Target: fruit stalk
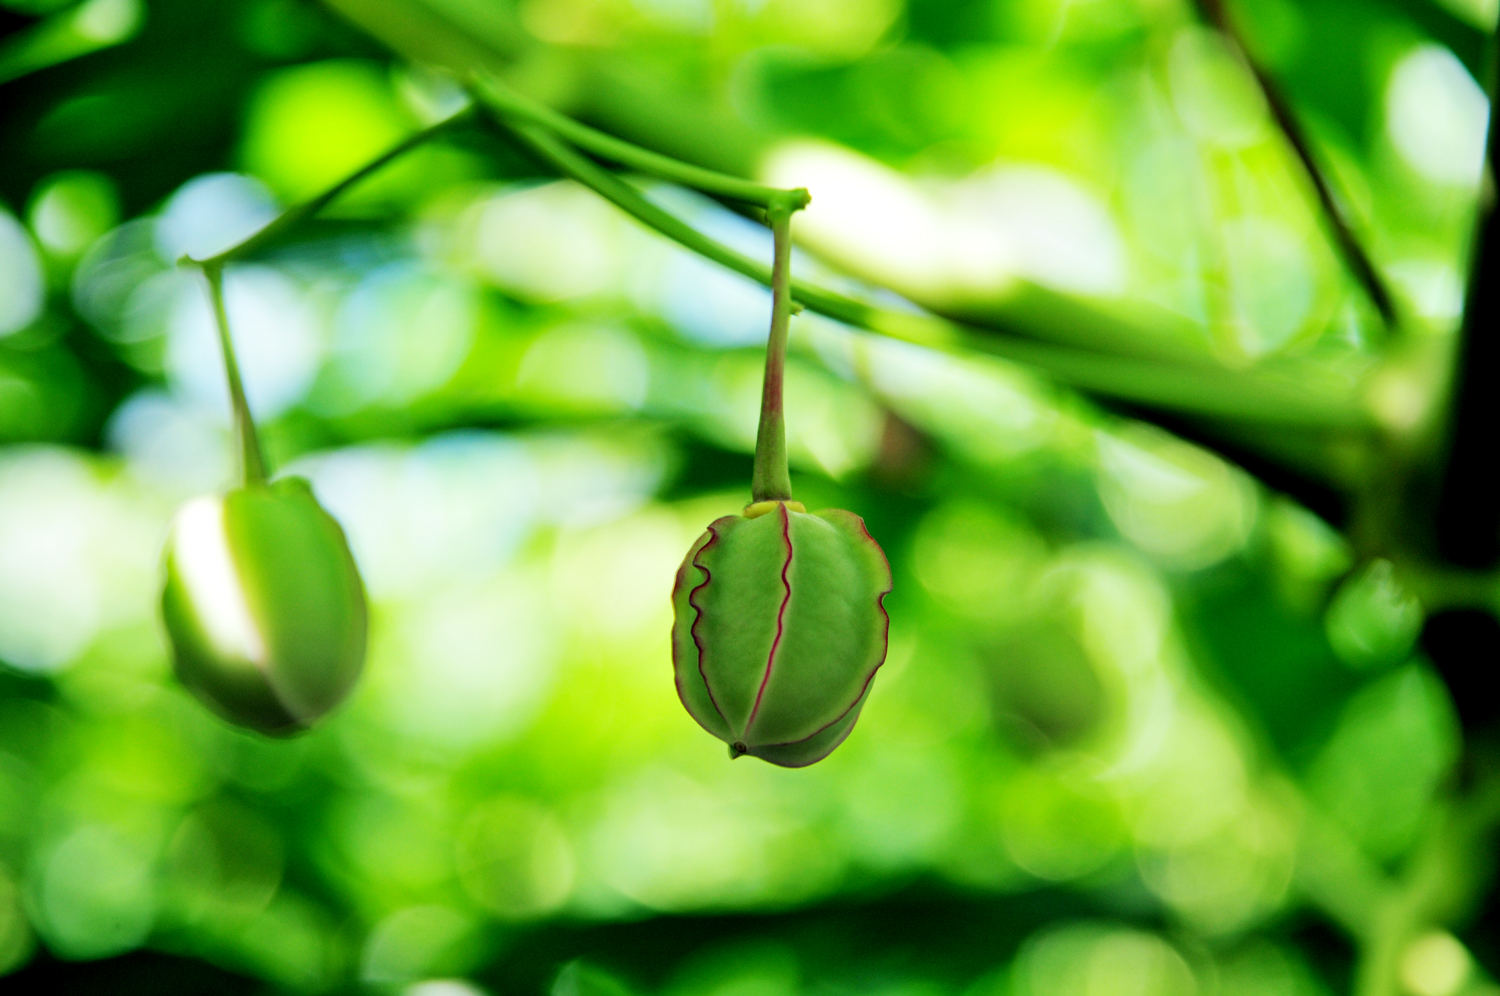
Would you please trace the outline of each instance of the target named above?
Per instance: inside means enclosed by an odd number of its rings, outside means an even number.
[[[226,375],[241,458],[242,483],[247,486],[266,483],[266,471],[258,434],[248,406],[231,338],[223,290],[223,267],[221,263],[208,262],[200,265],[208,284]]]
[[[774,239],[774,257],[772,273],[772,318],[768,339],[760,418],[757,435],[752,482],[752,502],[787,501],[792,497],[787,460],[783,395],[786,352],[792,303],[790,278],[791,256],[790,218],[799,205],[786,196],[776,196],[767,212]]]

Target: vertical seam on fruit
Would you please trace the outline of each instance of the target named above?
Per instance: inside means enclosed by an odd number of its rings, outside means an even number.
[[[688,603],[696,614],[689,632],[698,651],[698,670],[711,703],[725,725],[726,730],[732,733],[732,726],[718,703],[704,669],[705,648],[698,634],[698,627],[704,617],[704,610],[696,603],[695,597],[712,582],[712,573],[700,560],[706,552],[720,540],[720,534],[714,527],[716,523],[711,523],[707,529],[712,538],[694,555],[692,564],[703,572],[705,580],[689,592]]]
[[[748,736],[749,731],[758,713],[774,664],[775,656],[784,631],[784,616],[791,597],[791,591],[788,573],[793,557],[793,546],[790,536],[790,513],[784,503],[778,503],[778,511],[782,521],[782,534],[786,549],[786,558],[781,571],[781,578],[785,593],[777,617],[777,630],[770,649],[764,674],[754,704],[745,724],[743,735]]]
[[[776,746],[789,746],[805,742],[822,733],[843,720],[865,695],[879,670],[883,666],[889,650],[890,616],[884,605],[884,599],[893,589],[893,578],[890,585],[877,593],[877,608],[883,620],[881,639],[881,648],[876,665],[866,678],[858,694],[847,708],[834,719],[807,736],[797,740],[765,745],[769,747]],[[891,577],[889,561],[884,552],[874,540],[864,523],[862,517],[850,516],[855,519],[864,535],[879,554],[886,567],[887,578]]]

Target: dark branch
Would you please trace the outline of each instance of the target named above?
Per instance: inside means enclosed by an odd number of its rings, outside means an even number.
[[[1317,163],[1307,136],[1295,117],[1285,96],[1253,56],[1229,16],[1223,0],[1196,0],[1201,16],[1231,42],[1256,80],[1276,124],[1304,169],[1315,190],[1323,215],[1331,229],[1340,253],[1356,279],[1364,289],[1388,328],[1395,328],[1398,320],[1392,295],[1354,231],[1344,210],[1336,199],[1327,177]]]
[[[1500,213],[1490,207],[1478,224],[1455,376],[1455,392],[1449,418],[1449,441],[1434,525],[1439,555],[1453,563],[1468,567],[1488,567],[1500,560],[1500,475],[1496,471],[1496,432],[1500,422],[1500,342],[1496,337],[1500,312]],[[1491,117],[1486,170],[1493,170],[1500,159],[1500,129]]]

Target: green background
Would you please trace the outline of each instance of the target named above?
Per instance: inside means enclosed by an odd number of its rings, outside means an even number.
[[[890,654],[851,738],[823,763],[795,772],[725,755],[676,702],[669,655],[671,577],[703,526],[747,502],[769,294],[663,240],[482,127],[462,128],[400,160],[272,250],[227,272],[230,319],[273,469],[304,474],[348,532],[372,601],[366,675],[348,702],[306,736],[272,741],[222,725],[174,683],[156,609],[160,546],[175,506],[233,482],[228,410],[201,281],[174,260],[218,251],[462,103],[456,80],[412,60],[452,54],[418,28],[386,32],[399,54],[325,7],[286,0],[4,0],[0,15],[0,301],[0,986],[67,992],[514,994],[1138,996],[1500,993],[1487,833],[1500,809],[1484,757],[1487,699],[1455,699],[1417,637],[1423,611],[1357,523],[1396,458],[1361,429],[1288,424],[1272,409],[1239,421],[1084,397],[1027,366],[868,335],[806,312],[793,319],[786,405],[795,497],[861,514],[893,563]],[[1303,173],[1242,62],[1184,0],[392,0],[338,3],[368,27],[411,7],[433,12],[522,91],[612,132],[700,164],[812,190],[796,270],[890,305],[964,316],[1005,333],[1226,370],[1279,369],[1297,397],[1350,388],[1385,429],[1426,423],[1453,360],[1480,192],[1494,4],[1479,0],[1259,0],[1232,7],[1250,48],[1287,95],[1404,317],[1388,330],[1340,259]],[[646,180],[649,196],[725,243],[769,260],[765,228],[704,197]]]

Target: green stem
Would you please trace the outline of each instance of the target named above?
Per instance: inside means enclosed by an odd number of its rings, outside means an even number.
[[[1437,807],[1421,840],[1406,860],[1407,869],[1372,913],[1368,932],[1362,937],[1353,988],[1354,996],[1398,996],[1406,990],[1399,980],[1400,961],[1408,945],[1424,932],[1439,927],[1451,927],[1469,920],[1494,879],[1488,856],[1493,853],[1495,829],[1500,819],[1500,785],[1490,776],[1474,786],[1465,796]]]
[[[688,164],[634,145],[582,124],[510,89],[493,76],[475,74],[471,88],[475,98],[506,119],[538,126],[576,146],[611,162],[719,197],[770,209],[773,204],[791,197],[797,209],[806,207],[811,200],[806,189],[787,191]]]
[[[525,146],[562,173],[580,182],[650,227],[692,251],[769,287],[771,279],[770,267],[717,242],[649,200],[614,174],[602,168],[543,128],[502,118],[498,122]]]
[[[790,196],[772,203],[767,212],[774,239],[774,260],[772,270],[772,318],[768,339],[760,418],[757,435],[752,482],[752,501],[790,501],[792,496],[788,469],[783,396],[785,362],[792,304],[790,275],[791,263],[790,215],[801,206]]]
[[[1037,368],[1064,384],[1115,399],[1206,416],[1283,426],[1347,431],[1369,429],[1373,420],[1362,400],[1358,385],[1317,378],[1311,369],[1299,367],[1281,373],[1233,370],[1208,364],[1196,366],[1106,354],[975,329],[925,313],[880,308],[804,280],[792,280],[790,293],[794,301],[828,318],[884,336],[944,350],[972,350]],[[685,248],[764,285],[772,285],[771,268],[714,240],[645,197],[641,192],[568,145],[546,129],[497,114],[497,123],[545,162]]]
[[[1303,825],[1296,868],[1296,885],[1306,901],[1344,931],[1359,949],[1352,989],[1355,996],[1399,996],[1403,989],[1398,978],[1401,958],[1408,944],[1426,930],[1468,922],[1494,877],[1488,857],[1493,851],[1495,830],[1500,821],[1500,781],[1492,770],[1482,773],[1466,794],[1437,803],[1416,846],[1406,855],[1401,873],[1390,876],[1365,854],[1355,841],[1308,798],[1298,800]]]
[[[1417,596],[1427,614],[1462,608],[1481,609],[1492,612],[1500,612],[1500,573],[1492,571],[1478,571],[1455,568],[1439,563],[1403,559],[1395,559],[1398,579]]]
[[[267,476],[261,447],[255,424],[248,407],[231,338],[223,291],[223,264],[211,261],[199,264],[207,281],[224,363],[236,431],[240,446],[242,481],[245,486],[264,484]]]
[[[231,261],[251,254],[276,240],[292,228],[315,215],[331,202],[361,181],[409,151],[418,147],[472,115],[474,109],[470,106],[414,134],[313,198],[289,208],[258,231],[235,245],[205,260],[187,260],[203,266],[222,266]]]

